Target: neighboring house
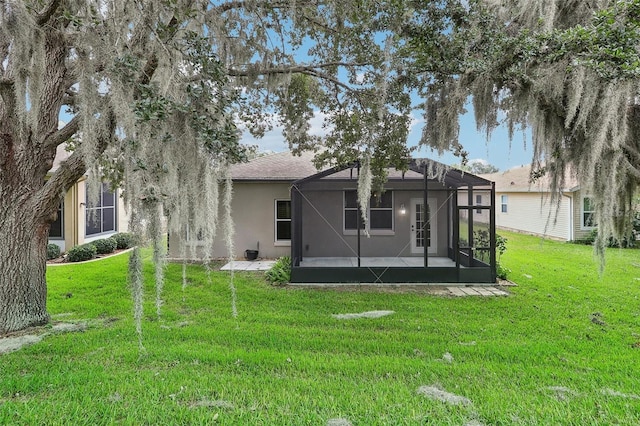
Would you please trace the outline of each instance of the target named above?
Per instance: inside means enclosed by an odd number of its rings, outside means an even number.
[[[124,203],[117,190],[112,193],[107,183],[102,183],[101,192],[98,198],[98,204],[94,206],[89,205],[90,198],[87,193],[86,175],[73,185],[66,193],[59,207],[57,219],[51,224],[49,236],[49,243],[56,244],[64,252],[75,246],[110,236],[118,232],[126,232],[128,228],[128,217],[125,211]],[[58,150],[50,173],[54,172],[70,154],[61,146]]]
[[[318,172],[312,164],[313,154],[306,153],[299,157],[286,152],[261,157],[232,167],[234,187],[232,211],[235,227],[235,257],[243,257],[245,250],[258,250],[261,258],[275,258],[287,255],[292,257],[292,282],[488,282],[495,282],[495,209],[489,195],[480,206],[475,201],[474,191],[492,191],[492,182],[452,168],[439,179],[429,178],[437,164],[430,160],[411,160],[405,173],[390,168],[385,192],[372,195],[368,208],[368,223],[364,223],[359,212],[357,198],[358,164]],[[180,258],[178,236],[172,234],[169,239],[170,257]],[[214,244],[212,257],[227,256],[223,241]],[[472,216],[475,211],[483,211],[480,218]],[[197,240],[187,243],[197,245]]]
[[[585,237],[595,228],[594,213],[590,198],[581,190],[577,180],[571,173],[567,173],[564,186],[558,194],[551,193],[548,177],[543,177],[534,182],[530,182],[530,166],[521,166],[502,172],[482,175],[482,177],[495,182],[496,226],[501,229],[510,230],[566,241],[571,241]]]

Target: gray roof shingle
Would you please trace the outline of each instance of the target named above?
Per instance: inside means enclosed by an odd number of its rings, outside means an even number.
[[[280,181],[292,181],[312,175],[318,172],[312,161],[315,154],[312,152],[304,152],[299,156],[293,155],[290,151],[278,153],[270,154],[258,157],[246,163],[235,164],[231,168],[231,175],[234,180]]]

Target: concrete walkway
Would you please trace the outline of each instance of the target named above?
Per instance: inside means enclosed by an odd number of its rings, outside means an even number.
[[[507,296],[510,294],[505,291],[492,286],[484,286],[462,287],[454,287],[450,286],[446,288],[452,296],[460,297],[471,296]]]
[[[509,296],[510,293],[497,286],[479,285],[455,285],[439,283],[336,283],[289,283],[288,286],[297,287],[323,289],[334,289],[340,291],[354,291],[358,290],[387,292],[390,293],[416,293],[429,294],[441,296],[460,297],[467,297],[471,296],[480,297]]]
[[[227,263],[219,270],[228,271],[232,269],[235,271],[264,271],[268,270],[272,267],[275,262],[274,260],[257,260],[253,261],[234,261]]]

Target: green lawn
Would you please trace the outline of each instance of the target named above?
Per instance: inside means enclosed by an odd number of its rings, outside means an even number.
[[[590,247],[543,241],[537,238],[505,233],[509,247],[502,260],[519,286],[511,289],[511,297],[445,298],[432,295],[275,288],[266,284],[260,275],[236,273],[239,317],[232,318],[227,273],[215,272],[209,285],[201,268],[189,267],[190,286],[182,293],[180,265],[168,265],[163,318],[155,318],[152,284],[148,288],[144,335],[145,355],[140,353],[132,319],[132,308],[126,282],[126,255],[95,263],[49,268],[49,310],[57,321],[87,320],[90,327],[84,332],[52,335],[37,344],[0,357],[0,424],[202,424],[253,425],[325,425],[331,419],[347,419],[352,425],[508,425],[517,424],[625,425],[640,424],[640,251],[610,249],[605,272],[601,277]],[[433,386],[472,401],[466,405],[453,405],[418,394],[420,386]],[[330,314],[363,312],[373,310],[393,310],[396,314],[376,319],[336,320]]]

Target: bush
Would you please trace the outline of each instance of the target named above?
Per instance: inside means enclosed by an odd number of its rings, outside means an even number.
[[[51,260],[59,257],[61,253],[59,246],[55,244],[48,244],[47,247],[47,260]]]
[[[106,254],[114,252],[117,246],[117,241],[112,238],[102,239],[96,240],[90,243],[96,247],[97,254]]]
[[[632,230],[632,234],[627,237],[623,237],[622,240],[618,240],[612,237],[609,237],[606,242],[607,247],[614,248],[632,248],[636,246],[637,232],[635,219],[634,222],[634,229]],[[593,229],[588,235],[582,238],[572,241],[576,244],[593,245],[597,237],[598,233],[598,229]]]
[[[277,260],[273,266],[266,273],[266,277],[268,281],[275,285],[282,285],[290,282],[291,276],[291,258],[288,256],[283,256]]]
[[[117,233],[110,237],[115,240],[117,244],[116,249],[127,249],[133,247],[136,243],[134,235],[130,233]]]
[[[586,236],[579,239],[573,240],[573,243],[578,244],[589,245],[593,245],[596,239],[597,235],[597,229],[594,229]]]
[[[92,244],[85,244],[76,246],[68,251],[67,256],[68,261],[73,262],[77,262],[89,260],[95,257],[97,253],[96,247]]]

